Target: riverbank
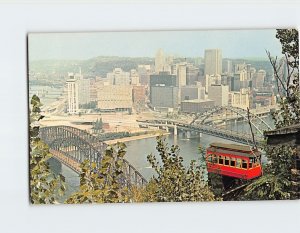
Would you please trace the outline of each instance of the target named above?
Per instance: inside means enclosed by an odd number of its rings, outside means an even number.
[[[161,131],[159,132],[157,132],[149,133],[141,135],[126,137],[118,139],[110,140],[103,141],[107,144],[112,145],[113,145],[117,143],[117,142],[121,142],[123,143],[131,141],[139,140],[149,138],[156,137],[162,135],[167,135],[171,134],[169,132]]]

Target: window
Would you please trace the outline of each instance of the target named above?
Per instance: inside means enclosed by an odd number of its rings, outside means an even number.
[[[208,162],[212,162],[212,155],[210,155],[212,154],[208,155],[207,160]]]
[[[231,158],[230,161],[230,166],[231,166],[235,167],[236,163],[235,158]]]
[[[236,159],[236,167],[240,168],[241,166],[241,161],[242,163],[241,159],[237,158],[239,159]]]
[[[219,164],[224,164],[224,156],[219,156]]]
[[[225,157],[225,165],[229,166],[229,157]]]
[[[248,161],[243,159],[242,162],[242,168],[247,169],[248,167],[247,162]]]
[[[212,155],[212,161],[213,163],[217,163],[217,156],[216,155]]]
[[[254,164],[254,158],[253,157],[249,159],[249,168],[252,168]]]

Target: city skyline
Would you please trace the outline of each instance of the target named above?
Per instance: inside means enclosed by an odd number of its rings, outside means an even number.
[[[272,29],[258,30],[213,30],[191,31],[146,31],[124,32],[101,32],[79,33],[31,33],[28,35],[29,39],[28,45],[30,61],[39,60],[84,60],[99,56],[139,57],[154,57],[158,49],[162,48],[166,54],[181,57],[204,57],[204,53],[205,49],[221,49],[223,58],[229,58],[233,59],[240,58],[267,58],[265,50],[269,51],[275,56],[280,56],[281,52],[280,42],[275,38],[276,30]]]

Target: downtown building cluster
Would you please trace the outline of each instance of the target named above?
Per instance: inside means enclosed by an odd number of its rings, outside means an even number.
[[[81,73],[77,74],[70,74],[67,82],[68,102],[67,113],[74,114],[80,112],[83,107],[93,102],[95,108],[102,112],[133,111],[139,112],[144,110],[150,108],[156,111],[165,111],[172,112],[176,111],[189,112],[202,112],[215,106],[229,106],[243,108],[256,108],[262,106],[276,105],[276,98],[274,94],[274,84],[272,81],[272,76],[268,76],[266,71],[262,69],[257,70],[250,64],[244,62],[238,63],[236,61],[222,58],[222,53],[221,49],[206,49],[204,53],[204,58],[191,59],[187,59],[166,55],[161,48],[156,52],[154,64],[141,64],[136,67],[128,71],[124,71],[121,67],[115,68],[104,77],[84,78]]]

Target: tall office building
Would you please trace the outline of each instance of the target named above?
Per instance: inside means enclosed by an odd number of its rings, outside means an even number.
[[[177,66],[177,79],[178,79],[177,83],[179,87],[184,86],[187,84],[187,64],[185,63],[179,63]]]
[[[136,84],[136,86],[132,86],[132,98],[134,107],[139,111],[145,109],[146,97],[146,91],[145,86],[141,85],[137,86]]]
[[[149,85],[150,79],[151,68],[150,65],[138,65],[138,73],[140,78],[139,80],[142,85]]]
[[[155,73],[158,74],[160,74],[158,73],[164,71],[165,62],[166,62],[165,56],[163,50],[161,49],[159,49],[156,54],[155,59]]]
[[[254,87],[257,88],[263,88],[266,75],[266,71],[264,70],[259,70],[254,77]]]
[[[229,88],[229,86],[225,85],[212,85],[208,87],[208,99],[213,100],[215,101],[215,105],[218,106],[228,106]]]
[[[205,75],[214,75],[221,74],[222,72],[222,53],[221,49],[209,49],[205,50]]]
[[[239,108],[246,109],[250,107],[250,100],[249,93],[249,89],[245,88],[243,88],[239,90],[241,91],[237,91],[229,92],[229,105],[233,107],[237,107]]]
[[[195,85],[196,83],[196,82],[200,81],[200,77],[199,68],[196,67],[192,65],[188,65],[187,67],[186,76],[186,85]]]
[[[130,81],[131,85],[138,85],[140,84],[140,80],[138,72],[134,69],[133,68],[130,72]]]
[[[233,65],[232,60],[225,60],[223,63],[223,72],[227,74],[232,74],[233,72]]]
[[[207,93],[208,91],[209,86],[213,85],[217,85],[221,84],[221,75],[206,75],[205,80],[205,89]]]
[[[87,104],[92,100],[90,100],[91,95],[90,88],[90,79],[79,79],[78,81],[77,79],[78,85],[78,101],[80,105],[83,104]]]
[[[68,101],[68,105],[67,109],[68,113],[73,114],[74,114],[78,113],[79,109],[79,105],[78,88],[78,82],[75,77],[73,73],[69,73],[68,75],[69,77],[67,81],[66,80],[67,87]]]
[[[248,86],[247,71],[244,69],[237,71],[236,72],[234,75],[234,91],[240,91],[241,88],[248,88]]]
[[[109,80],[110,84],[117,85],[129,85],[130,83],[130,76],[129,72],[125,72],[120,68],[115,68],[112,73],[107,73],[107,79]]]
[[[245,62],[244,63],[236,64],[235,63],[234,69],[235,74],[236,73],[243,70],[247,70],[247,66]]]
[[[161,72],[157,75],[150,75],[150,86],[162,85],[169,86],[178,86],[177,81],[177,76],[175,75],[171,75],[167,72]]]

